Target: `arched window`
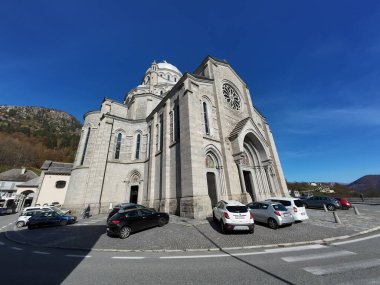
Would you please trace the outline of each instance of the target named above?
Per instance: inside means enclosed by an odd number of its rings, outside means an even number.
[[[171,81],[170,80],[170,74],[167,75],[167,80]]]
[[[115,155],[114,157],[115,159],[119,159],[120,155],[121,143],[122,139],[122,135],[120,132],[117,136],[116,145],[115,151]]]
[[[161,96],[163,94],[163,90],[161,90],[160,92]]]
[[[209,120],[208,107],[206,102],[203,102],[203,106],[204,120],[205,130],[205,132],[208,136],[210,133],[209,124]]]
[[[140,157],[140,147],[141,135],[139,134],[137,134],[136,141],[135,159],[139,159]]]
[[[174,76],[174,82],[178,81],[177,80],[176,76],[175,78]]]
[[[86,153],[87,148],[90,135],[91,128],[88,128],[85,142],[83,151],[80,165],[83,165]]]

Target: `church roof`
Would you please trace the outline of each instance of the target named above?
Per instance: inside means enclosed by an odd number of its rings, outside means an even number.
[[[21,184],[17,185],[17,187],[38,187],[40,183],[40,177],[37,177],[33,179]]]
[[[182,75],[182,74],[179,70],[178,68],[164,60],[163,62],[157,63],[158,69],[161,70],[159,69],[164,69],[171,70]],[[146,72],[146,73],[150,71],[150,67],[149,67]]]

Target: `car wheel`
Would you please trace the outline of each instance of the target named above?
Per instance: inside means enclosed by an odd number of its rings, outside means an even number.
[[[31,230],[35,228],[35,226],[29,225],[28,224],[28,229]]]
[[[249,231],[249,234],[253,234],[254,233],[254,229],[253,229]]]
[[[226,234],[227,233],[226,228],[222,220],[220,221],[221,229],[222,233]]]
[[[335,206],[330,204],[328,206],[327,204],[327,209],[330,211],[335,211]]]
[[[131,228],[126,226],[126,227],[121,228],[119,236],[122,239],[124,239],[129,237],[131,232]]]
[[[217,222],[217,220],[215,216],[215,213],[213,211],[213,221],[216,222]]]
[[[16,223],[16,227],[19,228],[23,227],[25,225],[24,222],[20,221]]]
[[[305,208],[309,208],[308,204],[304,203]]]
[[[161,217],[160,217],[158,221],[158,226],[161,227],[165,225],[167,223],[165,218]]]
[[[68,223],[67,220],[61,220],[59,224],[62,226],[68,225],[66,224]]]
[[[268,226],[272,229],[277,229],[278,227],[278,225],[276,221],[272,218],[271,218],[269,219],[268,220]]]

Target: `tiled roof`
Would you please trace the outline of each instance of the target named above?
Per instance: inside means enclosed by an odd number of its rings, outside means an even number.
[[[21,184],[17,185],[17,187],[38,187],[40,183],[40,177],[37,177],[33,179]]]
[[[28,181],[37,177],[38,177],[37,174],[30,170],[25,170],[23,169],[19,168],[15,169],[17,168],[13,169],[0,173],[0,181],[7,181],[24,182]],[[24,170],[24,174],[23,171],[23,170]]]
[[[41,168],[41,170],[43,170],[46,172],[44,173],[57,174],[71,174],[71,170],[74,164],[70,163],[56,162],[48,160],[44,162]]]

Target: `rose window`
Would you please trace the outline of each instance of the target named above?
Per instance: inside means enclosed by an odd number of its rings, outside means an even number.
[[[228,84],[223,84],[223,93],[225,100],[230,106],[232,108],[236,110],[240,110],[241,108],[241,101],[239,96],[233,87]]]

